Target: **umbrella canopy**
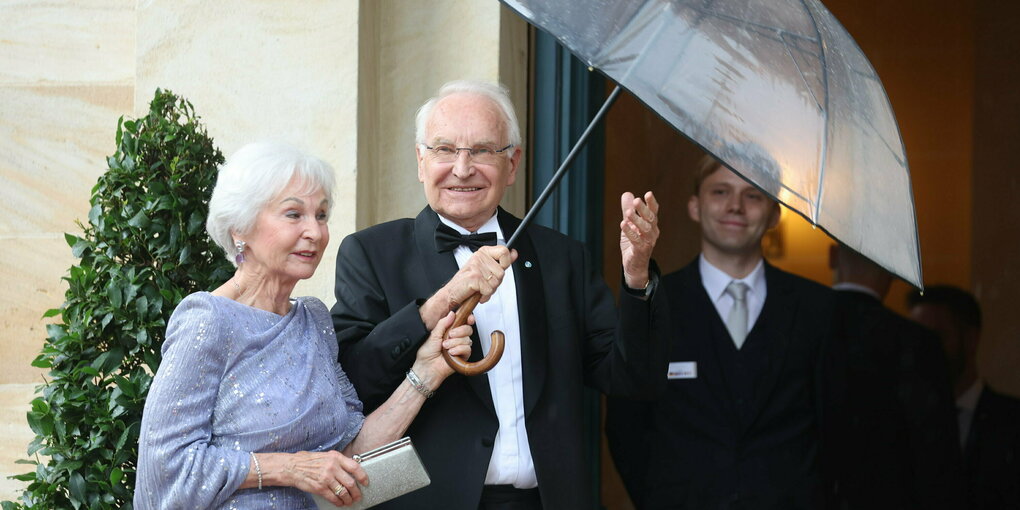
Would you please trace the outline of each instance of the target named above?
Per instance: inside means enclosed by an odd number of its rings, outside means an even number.
[[[878,76],[853,39],[825,7],[816,0],[502,0],[527,20],[555,37],[575,55],[620,84],[686,136],[761,189],[847,245],[918,287],[922,282],[915,213],[906,157],[892,109]]]

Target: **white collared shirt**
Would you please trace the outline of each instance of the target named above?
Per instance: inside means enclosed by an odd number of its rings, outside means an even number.
[[[960,437],[961,448],[965,449],[967,439],[979,399],[983,391],[984,385],[982,379],[977,379],[971,386],[956,399],[957,415]]]
[[[714,266],[701,254],[699,258],[699,268],[703,286],[724,323],[729,314],[734,302],[733,298],[725,292],[728,285],[733,281],[738,281],[747,285],[749,289],[746,295],[748,314],[747,331],[750,332],[760,314],[764,304],[767,292],[763,260],[759,260],[757,266],[745,277],[741,279],[734,279],[721,270]]]
[[[881,303],[884,299],[873,289],[864,285],[851,282],[841,282],[833,285],[832,288],[837,291],[852,291],[866,294],[875,298]]]
[[[491,344],[491,333],[497,329],[505,334],[504,354],[499,363],[487,373],[491,393],[499,424],[484,484],[512,485],[518,488],[533,488],[538,486],[524,419],[523,383],[519,319],[514,272],[512,267],[506,270],[501,284],[487,302],[477,305],[473,312],[483,352],[487,352]],[[499,245],[505,245],[506,241],[497,221],[497,214],[493,216],[474,233],[496,232]],[[459,267],[463,267],[474,253],[467,246],[460,246],[453,252]],[[440,221],[462,234],[472,233],[439,215]]]

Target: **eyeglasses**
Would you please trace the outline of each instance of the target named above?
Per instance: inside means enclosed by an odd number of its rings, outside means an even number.
[[[509,144],[504,147],[498,149],[493,145],[476,145],[472,147],[458,147],[448,144],[441,144],[434,146],[430,146],[422,144],[422,146],[430,152],[435,160],[440,163],[451,163],[457,160],[461,151],[467,151],[470,159],[477,163],[484,164],[498,164],[506,151],[515,145]]]

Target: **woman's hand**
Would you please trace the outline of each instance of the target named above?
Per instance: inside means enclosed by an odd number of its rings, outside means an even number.
[[[419,349],[412,370],[430,390],[435,391],[445,378],[453,373],[453,369],[447,364],[442,355],[442,350],[446,348],[453,357],[470,357],[472,341],[470,337],[473,330],[474,316],[469,317],[467,324],[449,330],[449,339],[445,340],[447,331],[453,323],[455,314],[451,311],[439,321],[428,338]]]
[[[315,452],[302,451],[292,454],[259,454],[260,460],[270,455],[283,461],[281,476],[285,479],[284,485],[292,486],[305,492],[316,494],[338,506],[347,506],[362,498],[358,483],[366,487],[370,481],[359,463],[337,451]],[[264,467],[264,471],[274,468],[270,465]]]

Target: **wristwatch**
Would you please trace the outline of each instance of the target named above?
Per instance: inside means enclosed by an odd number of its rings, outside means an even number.
[[[649,270],[649,278],[644,287],[637,289],[629,287],[624,279],[622,287],[625,292],[635,297],[650,297],[658,283],[658,272]]]

